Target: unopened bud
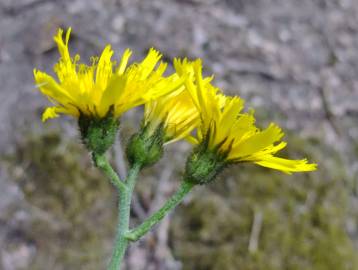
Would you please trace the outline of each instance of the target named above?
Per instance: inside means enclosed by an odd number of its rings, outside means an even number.
[[[133,135],[130,140],[126,150],[127,155],[128,159],[131,164],[139,164],[143,167],[153,165],[162,157],[163,153],[163,147],[164,133],[163,126],[161,125],[153,132],[149,132],[148,126],[143,127],[140,132]]]

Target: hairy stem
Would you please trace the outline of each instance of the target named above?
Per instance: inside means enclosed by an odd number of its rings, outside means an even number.
[[[105,155],[100,155],[93,153],[92,157],[96,167],[97,167],[103,171],[104,173],[109,179],[114,186],[118,189],[119,193],[124,193],[126,188],[126,186],[121,180],[116,172],[115,172],[110,164],[106,158]]]
[[[125,254],[128,244],[128,240],[125,236],[129,229],[130,213],[130,208],[132,196],[137,177],[141,167],[140,165],[134,164],[130,170],[127,177],[125,184],[125,189],[123,193],[120,192],[120,197],[118,209],[119,210],[117,232],[116,237],[115,244],[111,260],[108,270],[119,270]]]
[[[187,181],[183,181],[179,188],[176,192],[163,206],[163,207],[156,212],[136,228],[129,231],[125,234],[126,239],[130,241],[137,241],[149,231],[158,223],[181,202],[184,198],[191,190],[195,184]]]
[[[127,178],[125,182],[121,181],[118,175],[113,169],[104,155],[98,155],[94,153],[93,156],[93,160],[96,166],[104,172],[111,182],[117,189],[119,195],[118,210],[118,222],[116,235],[114,247],[110,263],[108,270],[119,270],[128,245],[128,239],[125,238],[125,234],[129,231],[130,210],[132,195],[135,185],[138,174],[141,168],[141,164],[134,164],[130,170],[129,170]]]

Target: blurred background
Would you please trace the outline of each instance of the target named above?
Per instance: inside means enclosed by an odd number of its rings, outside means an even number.
[[[84,62],[94,55],[98,55],[107,43],[111,43],[118,56],[128,47],[134,50],[134,59],[141,59],[152,45],[162,52],[167,62],[176,57],[203,58],[206,75],[215,74],[215,84],[229,94],[239,95],[247,100],[247,107],[255,108],[258,126],[264,127],[273,120],[284,128],[289,145],[284,154],[292,158],[307,157],[320,165],[317,172],[291,176],[252,165],[232,166],[215,183],[196,189],[175,212],[142,240],[131,247],[126,258],[125,270],[294,270],[298,269],[329,270],[358,269],[358,4],[355,0],[150,0],[0,0],[0,270],[31,269],[104,269],[111,252],[116,220],[116,194],[110,184],[91,164],[89,155],[80,143],[76,121],[66,116],[41,124],[41,113],[49,102],[35,89],[32,72],[35,67],[50,73],[59,56],[52,38],[58,27],[74,28],[70,45],[72,53],[80,53]],[[177,187],[190,146],[181,142],[168,147],[165,158],[155,166],[143,171],[133,203],[133,226],[160,206]],[[142,112],[140,108],[126,114],[122,121],[120,137],[111,156],[114,166],[124,175],[127,167],[122,150],[129,138],[138,128]]]

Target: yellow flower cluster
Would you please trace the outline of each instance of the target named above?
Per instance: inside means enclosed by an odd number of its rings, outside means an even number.
[[[42,71],[34,70],[35,81],[40,90],[55,106],[46,109],[43,115],[43,121],[56,117],[61,113],[78,117],[82,115],[98,119],[105,118],[110,111],[117,119],[130,108],[145,104],[143,123],[153,134],[158,127],[163,127],[165,135],[164,142],[169,143],[185,138],[194,144],[207,144],[207,148],[225,157],[227,162],[252,162],[262,166],[279,170],[287,173],[303,171],[311,171],[316,169],[316,164],[308,164],[306,160],[290,160],[274,156],[277,152],[285,147],[286,143],[281,141],[284,134],[278,126],[272,123],[265,129],[261,130],[256,127],[253,112],[243,113],[244,102],[241,98],[225,96],[220,90],[211,84],[212,77],[202,78],[202,61],[174,60],[175,72],[168,76],[163,76],[168,64],[159,61],[162,55],[152,48],[143,61],[127,65],[132,52],[128,49],[125,51],[118,66],[111,59],[114,53],[108,44],[98,59],[93,58],[91,65],[79,64],[79,54],[72,58],[69,52],[68,45],[70,34],[69,28],[63,41],[63,31],[60,29],[54,39],[57,44],[61,58],[54,68],[58,81]]]

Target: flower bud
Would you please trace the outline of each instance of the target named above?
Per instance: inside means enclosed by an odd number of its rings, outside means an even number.
[[[163,153],[163,148],[164,132],[163,125],[159,125],[154,132],[150,132],[148,125],[141,129],[139,133],[134,134],[131,138],[127,147],[126,151],[128,159],[131,164],[139,164],[143,167],[153,165],[162,157]]]
[[[81,134],[82,140],[88,150],[96,154],[102,155],[114,144],[115,138],[118,130],[119,124],[119,120],[112,115],[111,111],[103,118],[99,118],[89,117],[85,115],[81,114],[78,122]]]

